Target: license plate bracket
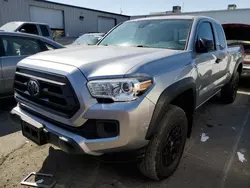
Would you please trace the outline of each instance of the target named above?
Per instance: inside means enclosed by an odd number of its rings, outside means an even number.
[[[45,132],[43,131],[43,127],[37,127],[30,124],[24,121],[21,122],[22,130],[22,134],[26,137],[34,142],[39,145],[43,145],[47,143],[47,138]]]

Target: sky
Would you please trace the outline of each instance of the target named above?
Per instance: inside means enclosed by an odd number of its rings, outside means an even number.
[[[117,13],[121,13],[122,9],[122,14],[129,15],[139,15],[148,14],[152,12],[162,12],[172,10],[172,7],[176,5],[182,6],[182,12],[202,11],[207,10],[211,10],[226,9],[228,4],[236,4],[238,8],[250,8],[250,0],[194,0],[49,0],[51,1],[80,6],[88,8],[100,10]]]

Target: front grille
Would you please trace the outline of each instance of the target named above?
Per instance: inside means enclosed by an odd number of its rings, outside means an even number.
[[[69,118],[73,116],[79,109],[79,103],[72,87],[68,79],[64,76],[52,74],[26,69],[21,68],[17,68],[15,77],[14,88],[17,93],[24,98],[24,102],[28,102],[43,108],[45,110],[51,112],[55,114]],[[29,93],[27,85],[30,80],[35,80],[39,84],[40,92],[39,96],[33,96]]]

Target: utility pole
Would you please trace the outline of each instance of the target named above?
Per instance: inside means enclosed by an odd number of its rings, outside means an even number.
[[[120,14],[124,13],[123,12],[122,9],[122,5],[120,8]]]

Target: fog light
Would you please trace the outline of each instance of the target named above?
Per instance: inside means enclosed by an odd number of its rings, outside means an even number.
[[[101,138],[108,138],[115,137],[119,135],[119,123],[116,121],[97,121],[96,123],[97,135]]]

